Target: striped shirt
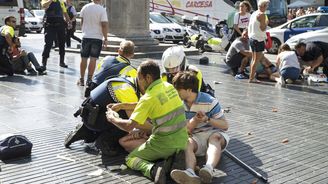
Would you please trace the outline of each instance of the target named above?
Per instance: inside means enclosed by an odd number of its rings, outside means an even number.
[[[189,109],[185,103],[184,105],[185,109],[186,117],[189,120],[195,116],[197,112],[202,111],[209,117],[213,119],[219,119],[224,118],[223,110],[222,110],[218,100],[214,98],[208,94],[207,93],[199,92],[195,101]],[[201,132],[210,130],[218,128],[212,127],[209,123],[205,122],[202,122],[204,123],[199,123],[197,127],[193,130],[193,133]]]

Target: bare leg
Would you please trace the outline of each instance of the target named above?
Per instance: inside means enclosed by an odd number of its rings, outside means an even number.
[[[87,69],[87,62],[88,58],[81,58],[80,69],[80,77],[83,78],[84,78],[86,67]]]
[[[189,169],[195,170],[196,162],[196,158],[195,153],[197,149],[197,145],[195,141],[191,138],[189,138],[188,141],[187,149],[185,151],[186,168],[186,169],[191,168]]]
[[[276,73],[272,73],[270,76],[270,80],[274,81],[279,82],[280,75],[279,72],[274,72]]]
[[[134,150],[135,148],[139,147],[139,146],[147,141],[147,139],[143,138],[136,139],[131,135],[127,135],[119,139],[119,142],[122,147],[128,152],[130,152]]]
[[[90,62],[88,68],[88,78],[92,78],[93,75],[95,70],[96,64],[96,62],[97,58],[95,58],[91,57],[90,60]]]
[[[244,72],[244,71],[246,67],[249,62],[250,57],[249,59],[249,57],[244,57],[242,60],[240,68],[240,72]]]
[[[249,81],[250,82],[255,78],[256,68],[258,62],[262,59],[263,55],[263,53],[261,52],[253,52],[252,55],[253,57],[252,58],[251,69]]]
[[[220,149],[226,145],[225,140],[221,135],[217,134],[212,134],[209,139],[209,143],[207,151],[207,158],[206,165],[211,165],[213,168],[216,167],[220,160],[221,154],[222,149]]]

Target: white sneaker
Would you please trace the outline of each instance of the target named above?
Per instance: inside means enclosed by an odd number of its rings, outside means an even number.
[[[170,175],[172,179],[176,182],[180,184],[200,184],[201,182],[200,177],[193,173],[188,170],[181,170],[175,169],[171,171]]]
[[[210,183],[212,182],[213,174],[213,170],[208,167],[209,166],[204,166],[204,167],[200,169],[199,174],[200,178],[203,183]]]
[[[279,86],[280,85],[283,87],[285,87],[286,83],[285,85],[285,80],[281,75],[278,82]]]
[[[287,80],[286,78],[286,83],[288,84],[292,84],[293,82],[293,80],[292,80],[288,78]]]

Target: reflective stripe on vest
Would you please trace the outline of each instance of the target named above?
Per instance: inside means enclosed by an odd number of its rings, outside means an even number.
[[[158,133],[165,133],[175,131],[180,129],[186,126],[187,125],[187,121],[189,120],[185,120],[185,121],[180,122],[177,124],[176,124],[169,126],[161,127],[153,128],[152,134],[153,132],[153,134]]]
[[[180,115],[185,113],[185,111],[184,107],[182,107],[178,109],[160,118],[154,120],[154,124],[155,122],[157,126],[161,126],[162,125],[166,122],[167,122]]]

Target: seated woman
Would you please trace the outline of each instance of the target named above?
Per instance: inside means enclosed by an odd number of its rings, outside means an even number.
[[[15,37],[13,40],[14,42],[14,46],[12,50],[10,52],[9,50],[11,57],[11,62],[13,69],[15,73],[24,74],[26,73],[24,71],[27,69],[29,75],[35,75],[38,73],[32,68],[32,64],[37,71],[38,71],[39,75],[43,75],[45,70],[45,68],[39,64],[36,58],[32,52],[28,52],[28,54],[25,50],[21,49],[21,44],[19,38]]]
[[[286,81],[286,83],[292,83],[299,78],[300,70],[300,62],[299,64],[298,58],[295,52],[291,50],[291,48],[287,45],[289,44],[283,44],[279,49],[279,53],[276,59],[276,65],[279,69],[277,72],[273,73],[270,77],[271,80],[275,81],[279,84],[284,85]]]

